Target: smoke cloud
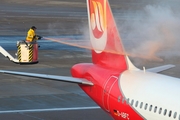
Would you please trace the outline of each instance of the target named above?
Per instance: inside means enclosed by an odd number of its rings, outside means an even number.
[[[118,25],[118,29],[120,29],[120,34],[122,39],[125,46],[126,52],[132,57],[136,57],[143,58],[147,60],[158,61],[162,61],[166,58],[178,56],[179,58],[180,54],[178,52],[179,47],[180,43],[179,39],[180,31],[180,21],[179,10],[175,8],[169,7],[168,4],[159,3],[160,6],[154,4],[147,5],[144,7],[139,7],[133,9],[139,9],[134,11],[130,9],[120,11],[116,11],[122,15],[116,15],[115,13],[115,18],[117,19]],[[76,25],[76,30],[71,28],[72,34],[76,31],[83,34],[83,41],[78,42],[74,41],[73,44],[77,44],[79,46],[86,46],[83,48],[89,48],[91,47],[89,39],[88,23],[87,22],[80,21],[83,23],[80,25]],[[63,30],[66,26],[63,24],[59,24],[59,21],[58,24],[54,23],[48,25],[49,31],[51,33],[53,32],[54,35],[59,35],[59,33],[64,32]],[[62,27],[61,31],[56,30],[57,26],[61,26]],[[180,7],[178,6],[173,3],[173,7],[175,6]],[[84,26],[86,27],[81,27]],[[70,30],[65,30],[68,31]]]
[[[121,37],[123,41],[125,44],[125,48],[128,53],[133,57],[139,57],[144,58],[149,60],[162,61],[163,61],[162,57],[163,58],[175,56],[179,56],[180,54],[176,52],[179,48],[180,22],[180,17],[177,16],[170,7],[164,6],[160,6],[148,5],[140,12],[142,13],[131,15],[131,19],[126,20],[119,25]]]

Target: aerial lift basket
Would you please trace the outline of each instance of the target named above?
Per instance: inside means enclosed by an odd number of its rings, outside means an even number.
[[[36,41],[32,42],[21,41],[17,41],[17,50],[16,57],[11,56],[4,48],[0,46],[0,53],[1,53],[6,57],[10,59],[8,60],[15,62],[13,63],[24,64],[29,64],[38,63],[38,45]]]
[[[17,42],[17,58],[20,64],[21,63],[37,63],[38,61],[38,45],[36,41],[32,42],[18,41]]]

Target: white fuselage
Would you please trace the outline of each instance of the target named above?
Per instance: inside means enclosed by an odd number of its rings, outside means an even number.
[[[138,70],[136,71],[126,70],[128,71],[123,72],[119,79],[119,87],[122,92],[124,96],[129,102],[135,111],[142,115],[145,119],[150,120],[180,120],[180,93],[179,95],[180,89],[180,79],[167,76],[154,73],[146,72]]]

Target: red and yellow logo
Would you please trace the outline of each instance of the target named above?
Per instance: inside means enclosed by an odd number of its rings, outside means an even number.
[[[107,21],[106,10],[106,4],[107,4],[106,0],[90,0],[89,5],[89,10],[90,22],[90,26],[91,42],[93,47],[95,51],[99,53],[103,51],[105,49],[107,40],[107,23],[106,19]]]
[[[106,5],[104,1],[104,0],[103,1],[102,3],[98,1],[99,2],[95,1],[92,1],[90,8],[90,14],[91,26],[94,36],[94,37],[99,38],[102,36],[106,28]]]

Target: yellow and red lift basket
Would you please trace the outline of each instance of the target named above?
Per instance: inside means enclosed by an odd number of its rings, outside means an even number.
[[[18,47],[17,52],[17,58],[20,64],[24,64],[23,63],[25,64],[38,63],[38,45],[36,41],[32,42],[21,41],[17,41],[17,49]]]

